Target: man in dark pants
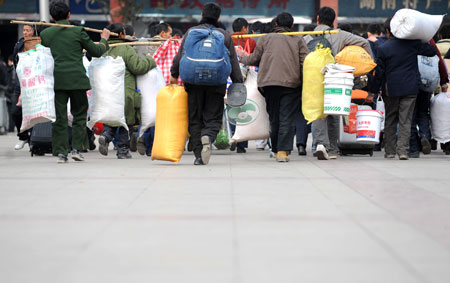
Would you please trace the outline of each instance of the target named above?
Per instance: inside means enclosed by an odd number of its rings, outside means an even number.
[[[391,34],[390,27],[391,18],[385,21],[385,29],[390,40],[378,47],[374,82],[368,85],[370,91],[368,100],[371,100],[379,90],[381,85],[386,82],[387,86],[384,98],[386,114],[385,121],[385,158],[394,158],[397,153],[400,160],[408,160],[408,155],[411,130],[411,122],[417,95],[421,84],[417,56],[420,55],[431,57],[437,54],[433,46],[427,43],[423,43],[418,40],[408,40],[398,39]],[[396,140],[397,127],[398,123],[398,135]]]
[[[86,92],[91,86],[82,62],[83,49],[87,50],[93,57],[100,57],[109,47],[107,42],[110,32],[104,28],[99,45],[93,42],[85,31],[80,27],[63,28],[59,27],[49,27],[41,33],[42,44],[47,47],[51,48],[52,55],[55,63],[54,68],[54,79],[56,119],[52,129],[52,143],[53,155],[58,156],[58,163],[64,163],[68,161],[67,157],[68,153],[68,134],[67,127],[68,123],[67,110],[67,104],[70,98],[71,108],[71,112],[74,118],[72,125],[72,158],[76,161],[84,161],[84,157],[79,152],[85,149],[86,134],[86,125],[88,104]],[[50,9],[50,14],[55,21],[59,24],[69,24],[70,13],[69,8],[64,2],[53,2]]]
[[[224,99],[226,88],[226,84],[210,86],[189,84],[185,82],[185,88],[188,94],[189,124],[189,132],[191,135],[190,142],[192,145],[195,157],[194,165],[205,165],[209,162],[211,151],[211,144],[217,136],[222,124]],[[221,9],[216,3],[208,3],[204,5],[202,12],[202,19],[199,25],[192,28],[195,29],[212,29],[221,32],[224,36],[224,43],[230,54],[230,61],[232,69],[230,76],[234,83],[242,83],[243,80],[236,54],[231,36],[224,30],[219,27],[219,21]],[[177,55],[174,58],[171,73],[170,84],[176,84],[179,73],[180,62],[183,52],[186,40],[189,36],[189,30],[187,34],[184,38]]]
[[[278,162],[289,162],[288,152],[292,151],[295,129],[295,120],[301,109],[301,96],[302,70],[304,60],[309,51],[303,38],[302,37],[290,36],[279,34],[285,32],[290,32],[293,26],[294,20],[291,14],[284,12],[278,15],[275,19],[275,27],[271,33],[259,39],[256,47],[253,53],[248,56],[244,56],[244,52],[240,52],[241,63],[254,66],[259,66],[258,77],[258,87],[262,89],[262,93],[265,98],[270,121],[272,150]]]
[[[296,117],[295,125],[296,135],[296,145],[298,150],[298,154],[301,155],[307,155],[306,148],[307,141],[308,137],[308,134],[311,133],[311,124],[307,124],[307,122],[304,117],[304,116],[301,110],[300,112]]]

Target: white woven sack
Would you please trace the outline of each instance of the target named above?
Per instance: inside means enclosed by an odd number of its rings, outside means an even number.
[[[266,103],[264,98],[257,89],[257,74],[254,70],[249,70],[245,81],[245,85],[247,89],[247,99],[246,104],[239,108],[249,110],[244,111],[239,114],[239,119],[236,120],[236,129],[231,142],[238,142],[252,140],[259,140],[268,138],[270,134],[270,128],[269,117],[266,108]]]
[[[419,70],[421,77],[421,81],[423,86],[423,90],[426,92],[431,93],[435,91],[440,82],[439,65],[439,59],[437,55],[430,57],[418,55],[418,64]]]
[[[54,79],[53,75],[54,65],[54,61],[50,49],[39,44],[34,52],[33,50],[19,54],[19,62],[16,71],[20,82],[22,98],[22,112],[23,118],[20,131],[22,132],[33,127],[36,124],[50,121],[54,123],[56,119],[54,99]]]
[[[401,9],[396,12],[391,21],[390,24],[391,31],[394,36],[400,39],[419,40],[423,42],[427,42],[435,35],[439,28],[442,22],[444,15],[431,15],[427,14],[411,9]]]
[[[161,88],[166,87],[166,82],[163,76],[161,69],[158,67],[151,70],[144,75],[137,76],[137,88],[140,89],[142,97],[141,101],[141,122],[140,137],[149,128],[153,127],[155,125],[156,115],[156,99],[157,95]]]
[[[125,118],[125,63],[121,57],[114,58],[110,56],[98,58],[93,58],[89,67],[89,77],[91,85],[91,108],[90,119],[87,126],[92,129],[96,122],[100,122],[112,127],[123,126],[128,130]]]
[[[432,98],[431,101],[430,112],[432,125],[431,129],[433,138],[437,141],[441,143],[445,143],[450,142],[450,93],[440,93]]]

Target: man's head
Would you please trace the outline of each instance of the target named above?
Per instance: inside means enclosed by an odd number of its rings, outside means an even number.
[[[25,39],[32,37],[34,34],[34,28],[32,26],[28,25],[24,25],[23,28],[23,35]]]
[[[379,24],[369,24],[368,29],[368,33],[369,37],[371,35],[376,36],[380,36],[382,32],[381,28]]]
[[[134,27],[131,25],[125,25],[125,34],[128,36],[135,36],[135,34]]]
[[[253,23],[252,23],[250,27],[251,28],[251,32],[254,34],[258,34],[263,32],[264,26],[262,22],[258,21],[257,21]]]
[[[335,12],[332,8],[326,6],[321,8],[320,8],[317,15],[317,23],[320,25],[326,25],[330,27],[334,27],[334,25],[333,24],[336,17],[336,13]]]
[[[221,13],[221,8],[215,3],[209,2],[204,5],[202,11],[202,18],[204,18],[215,21],[218,21],[220,17]]]
[[[70,11],[69,7],[65,2],[59,1],[54,1],[51,3],[50,10],[50,14],[54,21],[68,20],[70,17]]]
[[[121,23],[114,23],[109,25],[105,28],[107,29],[111,32],[119,34],[119,37],[114,36],[110,36],[110,38],[125,38],[126,33],[125,30],[125,26]]]
[[[172,29],[170,25],[166,23],[161,23],[157,25],[155,29],[155,33],[160,36],[160,37],[164,39],[168,39],[172,37]]]
[[[444,24],[440,30],[439,33],[440,39],[450,39],[450,24]]]
[[[281,12],[283,13],[278,14],[275,19],[275,23],[277,27],[282,27],[293,28],[293,25],[294,21],[293,16],[289,13],[285,12]]]
[[[238,18],[233,21],[232,26],[233,32],[239,32],[248,33],[248,23],[246,19],[242,18]]]
[[[383,26],[384,29],[387,37],[390,38],[392,36],[390,24],[392,19],[392,17],[388,17],[390,18],[387,18]]]

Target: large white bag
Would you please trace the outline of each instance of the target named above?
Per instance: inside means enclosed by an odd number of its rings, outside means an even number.
[[[437,141],[441,143],[445,143],[450,142],[450,93],[440,93],[432,98],[431,101],[430,112],[431,116],[432,128],[431,126],[432,134],[433,138]]]
[[[439,65],[439,58],[437,55],[430,57],[418,55],[418,65],[422,83],[424,91],[431,93],[435,91],[437,87],[440,82]]]
[[[394,36],[400,39],[419,40],[423,42],[427,42],[435,35],[439,28],[442,22],[444,15],[431,15],[427,14],[411,9],[401,9],[396,12],[391,21],[390,24],[391,31]]]
[[[20,82],[22,98],[22,112],[23,118],[20,131],[22,132],[32,127],[36,124],[50,121],[55,122],[56,118],[54,98],[54,79],[53,75],[54,65],[54,61],[50,49],[41,45],[37,45],[36,50],[32,50],[19,54],[19,62],[16,71]]]
[[[156,114],[156,99],[157,95],[161,88],[166,87],[166,81],[163,76],[161,69],[158,67],[151,70],[146,74],[141,76],[137,76],[137,87],[140,91],[142,96],[141,103],[141,123],[140,136],[149,128],[155,126]]]
[[[247,101],[243,106],[235,108],[231,108],[228,113],[229,118],[236,121],[236,130],[230,142],[238,142],[252,140],[259,140],[268,138],[270,134],[270,128],[269,117],[266,108],[266,103],[264,97],[259,92],[257,86],[257,73],[249,69],[245,83],[247,90]]]
[[[382,100],[382,96],[378,96],[376,103],[376,110],[382,113],[381,130],[382,131],[384,130],[385,126],[385,104],[383,98]]]
[[[91,108],[90,119],[87,126],[92,129],[96,122],[100,122],[110,126],[123,126],[128,130],[125,118],[125,63],[121,57],[114,58],[110,56],[98,58],[93,58],[89,67],[89,77],[91,85]]]

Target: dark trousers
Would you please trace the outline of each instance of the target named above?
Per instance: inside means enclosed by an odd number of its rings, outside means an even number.
[[[201,143],[201,137],[205,135],[209,137],[211,142],[214,142],[221,127],[224,108],[224,100],[226,85],[212,86],[204,86],[190,85],[186,84],[185,88],[188,94],[189,125],[190,141],[192,145],[194,153],[197,158],[201,157],[202,144]]]
[[[18,134],[16,135],[20,138],[18,139],[24,141],[29,141],[30,137],[31,129],[25,131],[21,133],[20,130],[22,122],[22,107],[20,106],[16,106],[17,102],[18,102],[19,94],[15,94],[12,98],[11,105],[12,103],[11,115]]]
[[[130,146],[130,140],[129,133],[127,129],[123,127],[112,127],[104,124],[104,128],[101,135],[105,137],[106,141],[106,142],[110,143],[109,142],[113,141],[114,138],[117,137],[117,144],[118,148],[129,148]]]
[[[68,132],[67,127],[68,127],[67,104],[70,99],[70,103],[71,113],[73,117],[72,128],[72,148],[75,150],[85,150],[86,148],[87,135],[86,128],[88,104],[87,96],[85,90],[55,90],[55,100],[56,120],[52,125],[52,143],[53,155],[63,154],[67,156],[69,147],[68,140]]]
[[[308,125],[306,120],[305,119],[303,114],[301,110],[296,116],[295,124],[296,134],[296,145],[297,147],[302,146],[306,148],[307,141],[308,137],[308,134],[311,133],[311,124]],[[300,106],[300,111],[301,109],[301,104]]]
[[[430,106],[431,93],[420,91],[417,97],[414,109],[411,126],[410,147],[410,152],[419,152],[421,149],[420,143],[420,139],[423,138],[431,140],[430,121],[430,114],[429,110]],[[419,130],[416,130],[418,126]]]
[[[301,88],[290,88],[279,86],[268,86],[263,88],[264,95],[266,102],[266,106],[269,116],[271,133],[270,134],[272,146],[272,152],[276,153],[279,151],[292,151],[293,145],[293,140],[295,133],[295,121],[296,117],[301,110]]]
[[[14,121],[12,117],[12,111],[13,107],[11,102],[7,102],[8,118],[8,124],[7,129],[8,127],[8,132],[14,132],[15,125]]]
[[[411,122],[414,110],[415,103],[417,95],[407,95],[409,96],[394,97],[384,96],[386,114],[385,117],[385,133],[384,137],[385,145],[385,154],[392,154],[407,155],[409,151],[409,144],[411,133]],[[399,126],[398,131],[397,142],[396,140],[397,125]]]

